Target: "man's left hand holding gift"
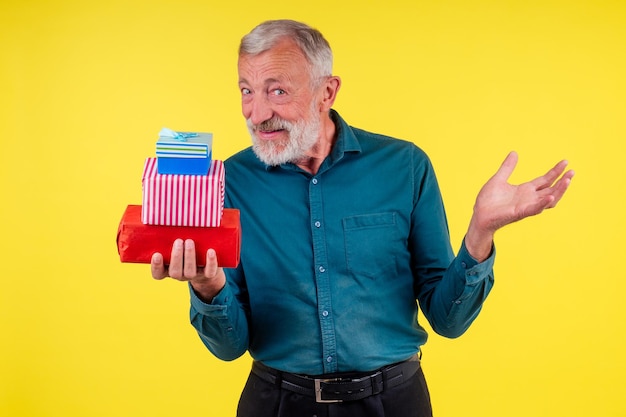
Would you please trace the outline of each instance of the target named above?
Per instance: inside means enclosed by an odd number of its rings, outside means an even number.
[[[215,250],[211,249],[207,250],[205,268],[197,267],[196,262],[196,254],[194,241],[190,239],[184,240],[178,239],[173,243],[170,261],[170,265],[165,265],[162,254],[157,252],[152,256],[151,263],[151,271],[153,278],[160,280],[169,277],[181,281],[188,281],[191,285],[198,296],[204,301],[210,303],[217,294],[222,290],[225,285],[226,280],[223,268],[219,267]]]

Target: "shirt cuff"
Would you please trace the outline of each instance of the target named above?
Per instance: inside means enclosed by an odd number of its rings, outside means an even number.
[[[493,243],[490,255],[487,259],[480,263],[474,258],[470,254],[465,245],[464,240],[457,256],[458,264],[464,271],[467,283],[470,284],[476,283],[482,280],[487,276],[490,275],[494,265],[496,251]]]
[[[201,314],[209,316],[222,316],[226,315],[226,311],[233,298],[231,290],[227,283],[222,290],[214,297],[211,303],[207,303],[200,299],[191,285],[189,283],[189,288],[192,307]]]

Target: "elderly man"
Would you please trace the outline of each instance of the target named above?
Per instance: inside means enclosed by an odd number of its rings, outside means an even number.
[[[243,234],[240,267],[224,271],[217,263],[214,250],[207,251],[205,268],[196,267],[194,242],[178,240],[173,244],[170,265],[164,265],[161,254],[154,254],[151,267],[154,279],[169,277],[190,282],[191,320],[207,348],[220,359],[232,360],[249,351],[255,362],[239,403],[238,416],[432,416],[427,386],[420,365],[420,347],[428,337],[417,321],[418,305],[436,333],[456,338],[466,331],[477,315],[493,284],[494,233],[502,226],[555,206],[568,187],[574,172],[565,172],[565,160],[533,181],[516,186],[507,183],[518,159],[515,153],[508,155],[501,167],[479,192],[467,232],[456,257],[451,248],[443,204],[434,172],[427,156],[412,143],[360,130],[347,124],[332,107],[342,82],[332,74],[332,54],[329,45],[318,31],[298,22],[283,20],[262,23],[241,40],[238,69],[243,111],[254,145],[227,159],[226,205],[240,209]]]

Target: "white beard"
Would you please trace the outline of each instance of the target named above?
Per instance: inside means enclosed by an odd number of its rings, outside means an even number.
[[[275,166],[290,162],[294,163],[307,157],[307,152],[317,143],[320,133],[321,119],[318,114],[311,112],[311,120],[308,122],[302,120],[295,122],[291,122],[278,118],[272,118],[256,126],[251,123],[250,119],[247,119],[247,124],[253,143],[253,150],[258,158],[267,165],[271,166]],[[258,130],[278,130],[283,128],[288,134],[288,138],[283,140],[263,140],[258,138],[255,132]]]

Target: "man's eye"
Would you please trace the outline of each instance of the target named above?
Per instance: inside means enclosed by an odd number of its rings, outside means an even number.
[[[246,88],[243,88],[242,87],[241,92],[243,95],[247,95],[251,94],[251,93],[250,89]]]
[[[272,91],[272,94],[276,96],[284,95],[286,92],[284,90],[280,89],[276,89]]]

